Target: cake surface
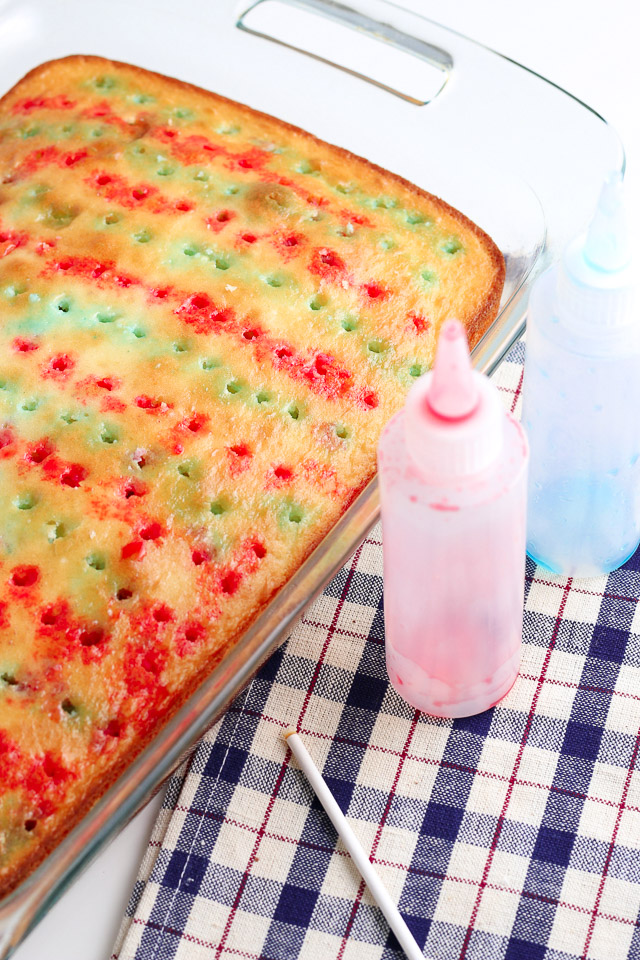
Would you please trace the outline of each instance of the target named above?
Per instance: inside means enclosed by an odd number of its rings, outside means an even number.
[[[465,323],[473,346],[497,314],[504,275],[502,256],[486,234],[446,204],[387,172],[275,119],[180,82],[101,58],[77,56],[39,66],[0,101],[0,601],[0,894],[12,888],[44,855],[145,743],[304,560],[374,473],[377,440],[384,424],[398,410],[412,381],[431,364],[439,324],[452,315]]]

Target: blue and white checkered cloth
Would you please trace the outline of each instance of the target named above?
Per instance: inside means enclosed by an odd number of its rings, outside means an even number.
[[[401,960],[397,944],[281,737],[285,727],[296,726],[427,957],[439,960],[614,960],[640,956],[640,773],[635,769],[640,739],[640,553],[610,576],[587,581],[561,579],[529,565],[527,572],[523,658],[519,680],[498,707],[468,720],[441,721],[414,711],[390,688],[385,671],[380,530],[368,538],[246,690],[200,744],[190,764],[172,779],[112,958],[123,960],[372,960]],[[522,345],[517,345],[495,377],[510,407],[516,410],[521,386]]]

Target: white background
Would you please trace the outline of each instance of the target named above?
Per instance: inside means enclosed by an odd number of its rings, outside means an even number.
[[[627,150],[629,199],[633,209],[636,228],[640,219],[640,54],[637,47],[640,19],[634,0],[542,0],[526,4],[506,0],[403,0],[402,5],[479,41],[543,75],[593,107],[618,129]],[[15,954],[15,960],[108,960],[116,934],[159,803],[157,799],[135,820],[76,883]]]

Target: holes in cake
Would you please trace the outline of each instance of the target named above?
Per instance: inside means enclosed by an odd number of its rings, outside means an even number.
[[[197,246],[190,244],[184,246],[182,251],[185,256],[192,257],[197,255],[198,251]]]
[[[174,616],[172,611],[166,604],[162,604],[154,609],[152,615],[154,620],[158,623],[162,624],[172,621]]]
[[[146,331],[141,327],[137,326],[132,328],[131,332],[136,339],[142,339],[146,337]]]
[[[253,455],[249,447],[245,444],[238,444],[230,447],[229,449],[231,453],[240,458],[249,457]]]
[[[34,412],[39,406],[39,400],[35,398],[29,398],[24,400],[20,406],[20,409],[26,412]]]
[[[235,195],[240,192],[240,188],[235,185],[229,185],[224,191],[224,195]]]
[[[193,174],[193,180],[200,182],[206,182],[209,178],[208,172],[200,170]]]
[[[454,255],[463,249],[463,245],[459,238],[455,237],[451,237],[444,241],[441,245],[440,249],[447,255]]]
[[[101,442],[111,445],[117,442],[119,438],[115,428],[105,425],[104,425],[100,432],[100,438]]]
[[[286,412],[292,419],[297,421],[300,417],[300,410],[297,404],[291,403],[287,408]]]
[[[231,381],[227,383],[225,388],[228,393],[232,395],[235,395],[241,392],[243,386],[237,381]]]
[[[172,347],[173,351],[178,354],[187,352],[189,349],[188,341],[183,340],[173,342]]]
[[[120,215],[112,211],[106,214],[103,219],[104,224],[108,226],[113,225],[119,222],[121,218]]]
[[[409,373],[411,377],[419,377],[422,372],[422,366],[418,363],[413,363],[409,369]]]
[[[50,360],[49,367],[54,373],[63,373],[73,368],[75,362],[66,354],[61,354],[56,356],[55,356]]]
[[[62,612],[57,606],[52,604],[43,609],[40,618],[41,623],[45,626],[55,626],[60,620],[62,616]]]
[[[26,338],[16,337],[13,341],[12,345],[14,350],[19,353],[29,353],[39,349],[39,345],[36,341],[27,339]]]
[[[284,247],[292,248],[298,246],[300,242],[299,238],[295,234],[291,234],[284,237],[281,242]]]
[[[68,425],[71,425],[77,422],[79,418],[75,412],[66,411],[60,414],[60,419]]]
[[[94,86],[98,89],[104,90],[108,90],[113,89],[116,85],[116,79],[110,76],[106,75],[100,75],[94,79]]]
[[[38,503],[36,495],[30,492],[23,492],[17,496],[14,502],[15,505],[18,510],[25,511],[31,510]]]
[[[147,197],[149,193],[149,189],[143,185],[135,187],[131,190],[131,198],[138,202],[143,200]]]
[[[218,223],[224,223],[228,222],[235,216],[235,212],[231,210],[224,209],[217,212],[214,218]]]
[[[367,408],[372,409],[376,408],[378,405],[378,399],[375,393],[369,392],[371,393],[366,393],[363,397],[363,402]]]
[[[244,339],[250,342],[257,339],[260,335],[260,331],[255,328],[251,328],[244,330],[242,335]]]
[[[335,431],[338,438],[342,440],[348,439],[350,435],[350,431],[345,425],[341,424],[336,424]]]
[[[62,711],[69,716],[77,716],[78,712],[77,708],[69,698],[67,698],[62,701],[61,706]]]
[[[34,586],[37,582],[39,578],[39,570],[37,566],[27,565],[22,565],[13,569],[10,580],[13,586],[20,588],[28,588]]]
[[[346,332],[354,332],[357,328],[357,322],[353,317],[348,317],[341,320],[341,325],[342,329]]]
[[[313,175],[319,173],[319,168],[315,165],[310,162],[306,159],[302,159],[295,167],[296,172],[306,175]]]
[[[282,286],[284,282],[282,278],[276,275],[269,275],[264,278],[265,283],[274,288],[278,288]]]
[[[50,521],[46,523],[47,531],[47,539],[52,543],[59,539],[64,538],[67,534],[67,529],[64,523],[57,521]]]
[[[116,599],[120,602],[125,602],[133,597],[133,592],[131,589],[124,587],[117,589],[116,595]]]
[[[215,266],[218,270],[224,271],[228,270],[230,266],[230,263],[228,259],[222,256],[216,256],[214,260]]]
[[[186,461],[179,464],[177,468],[179,475],[187,479],[191,478],[194,471],[194,467],[193,463],[189,461]]]
[[[61,484],[71,488],[77,488],[86,478],[88,474],[87,470],[82,466],[78,464],[72,464],[63,471],[60,478]]]
[[[256,557],[260,560],[265,558],[267,554],[266,548],[261,542],[257,541],[252,544],[252,549]]]
[[[134,240],[139,243],[147,243],[152,240],[152,235],[150,231],[146,229],[142,229],[133,234]]]
[[[229,508],[228,503],[224,499],[220,498],[212,502],[210,507],[210,511],[212,515],[216,516],[220,516],[227,512]]]
[[[66,297],[64,297],[57,302],[56,306],[57,310],[64,313],[68,313],[70,310],[72,305],[70,299]]]
[[[393,249],[396,245],[394,241],[390,238],[382,238],[379,242],[380,248],[386,251]]]
[[[148,410],[152,410],[159,409],[163,402],[158,398],[147,395],[139,395],[135,400],[136,406],[141,409]]]
[[[0,676],[1,681],[8,686],[18,686],[19,682],[13,674],[7,672],[3,672]]]
[[[257,239],[256,235],[249,233],[243,233],[240,238],[245,242],[249,244],[255,243]]]
[[[313,297],[309,303],[309,306],[312,311],[318,311],[327,305],[328,301],[328,297],[326,295],[318,293]]]
[[[157,169],[156,174],[163,177],[172,176],[176,169],[168,165],[163,165]]]
[[[241,581],[241,574],[235,570],[231,570],[221,578],[221,591],[227,595],[233,595],[239,588]]]
[[[373,300],[382,299],[385,297],[387,291],[379,283],[371,282],[364,285],[364,290],[368,297]]]
[[[194,413],[184,421],[184,424],[188,430],[194,433],[199,432],[208,420],[208,415],[202,414]]]
[[[426,268],[421,271],[421,277],[424,282],[427,286],[431,286],[437,282],[437,274],[431,269]]]
[[[106,567],[106,559],[104,555],[100,553],[90,553],[85,559],[88,566],[97,571],[104,571]]]
[[[382,197],[377,197],[371,200],[371,207],[375,209],[392,209],[397,206],[397,202],[396,198],[380,196]]]
[[[140,536],[143,540],[150,541],[156,540],[161,538],[163,534],[163,530],[162,525],[158,522],[151,522],[140,529]]]
[[[288,481],[292,479],[293,473],[292,469],[283,465],[275,466],[274,472],[274,476],[278,479],[284,481]]]
[[[271,397],[266,391],[262,390],[255,395],[256,402],[261,405],[263,404],[270,403]]]
[[[426,222],[427,218],[424,214],[417,211],[408,211],[405,218],[407,223],[410,225],[415,225],[422,224]]]
[[[175,210],[182,212],[188,212],[193,209],[192,204],[184,200],[180,200],[175,205]]]
[[[81,628],[78,634],[78,640],[82,646],[87,647],[97,646],[103,642],[105,638],[105,634],[103,628],[98,626]]]
[[[187,642],[194,644],[201,641],[205,636],[205,628],[200,624],[188,624],[184,630],[184,637]]]
[[[368,342],[367,347],[368,351],[373,354],[376,355],[383,353],[386,348],[386,346],[382,340],[376,339]]]
[[[275,349],[274,353],[276,358],[280,360],[284,360],[293,357],[293,351],[290,347],[282,346]]]
[[[302,509],[299,505],[295,505],[295,504],[290,506],[288,513],[288,519],[290,523],[298,524],[302,522],[304,514]]]
[[[200,566],[209,561],[211,558],[210,552],[205,548],[197,548],[192,551],[191,557],[192,561],[195,566]]]
[[[37,824],[37,820],[31,818],[24,821],[24,828],[26,832],[31,832],[36,829]]]
[[[120,720],[115,718],[109,721],[105,727],[104,731],[107,736],[115,738],[119,738],[122,732],[122,724]]]
[[[96,313],[96,320],[100,323],[105,324],[109,324],[115,322],[118,316],[116,312],[112,310],[104,310]]]
[[[431,324],[429,320],[422,315],[414,314],[410,314],[409,317],[417,333],[422,333],[426,331],[430,328]]]
[[[37,220],[43,223],[51,229],[58,230],[67,228],[80,213],[80,208],[67,204],[52,204],[42,213],[37,216]],[[48,245],[54,245],[49,241],[42,241]]]

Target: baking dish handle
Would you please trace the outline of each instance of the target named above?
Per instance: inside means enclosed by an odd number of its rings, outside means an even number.
[[[407,12],[390,4],[364,3],[347,6],[332,0],[257,0],[249,6],[241,5],[235,26],[256,36],[271,40],[333,66],[376,85],[416,105],[424,105],[434,100],[446,85],[454,65],[453,58],[447,50],[391,22]]]

